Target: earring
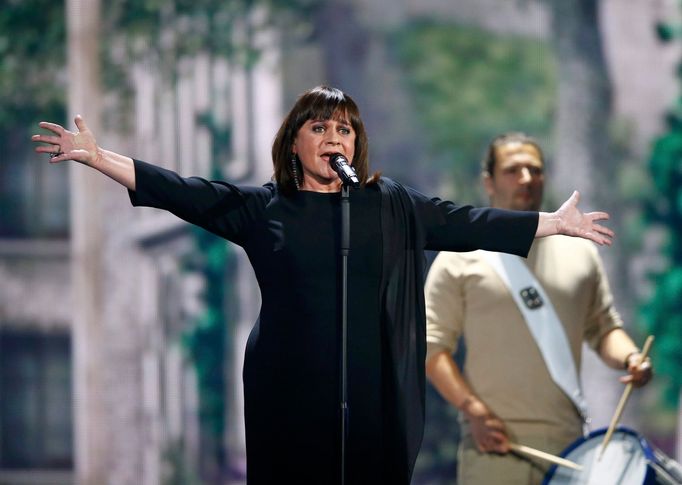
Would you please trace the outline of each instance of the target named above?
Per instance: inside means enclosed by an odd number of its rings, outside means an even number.
[[[298,173],[298,158],[296,154],[292,154],[291,163],[291,170],[293,175],[294,181],[297,191],[300,190],[300,185]]]

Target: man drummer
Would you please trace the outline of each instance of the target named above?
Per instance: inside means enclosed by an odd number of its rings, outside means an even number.
[[[443,397],[460,411],[462,435],[458,457],[458,484],[539,484],[550,465],[510,453],[510,441],[557,455],[583,432],[585,407],[577,377],[583,340],[587,342],[611,368],[628,370],[620,381],[638,386],[646,384],[652,376],[650,360],[642,360],[638,349],[622,327],[622,320],[613,306],[612,297],[601,260],[594,245],[579,239],[555,236],[535,241],[526,262],[480,251],[469,253],[440,253],[431,267],[426,284],[427,338],[427,376]],[[482,180],[492,207],[520,210],[540,210],[544,185],[544,162],[541,149],[536,141],[520,132],[497,136],[490,144],[482,168]],[[461,336],[466,348],[463,374],[452,357]]]

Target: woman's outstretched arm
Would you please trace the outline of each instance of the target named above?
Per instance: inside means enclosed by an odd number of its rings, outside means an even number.
[[[50,154],[50,163],[57,163],[69,160],[80,162],[101,172],[134,192],[136,185],[134,164],[132,158],[100,148],[97,144],[94,134],[90,131],[82,117],[78,114],[74,119],[78,131],[74,133],[57,124],[42,121],[39,126],[53,133],[49,135],[37,134],[32,136],[32,141],[47,144],[35,147],[35,152]]]
[[[610,217],[606,212],[598,212],[582,213],[577,207],[579,199],[579,193],[575,190],[570,198],[556,211],[551,213],[543,212],[539,213],[538,225],[535,237],[542,237],[551,235],[560,234],[588,239],[600,245],[611,245],[611,240],[614,235],[613,231],[595,222],[597,221],[606,220]]]

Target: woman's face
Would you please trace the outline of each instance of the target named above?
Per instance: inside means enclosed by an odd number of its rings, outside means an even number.
[[[303,181],[300,189],[321,192],[334,192],[340,190],[341,182],[336,173],[329,164],[329,156],[334,153],[340,153],[346,157],[351,165],[354,155],[356,134],[348,120],[343,117],[338,117],[334,119],[322,120],[308,120],[302,125],[297,134],[292,147],[292,152],[298,155],[303,169]]]

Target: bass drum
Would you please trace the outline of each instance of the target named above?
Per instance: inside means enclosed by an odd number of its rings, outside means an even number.
[[[603,456],[599,457],[606,428],[595,430],[586,437],[578,439],[563,451],[561,456],[582,466],[581,471],[561,466],[553,466],[544,477],[543,485],[682,485],[682,467],[658,450],[653,448],[637,433],[625,427],[618,427],[614,432]]]

